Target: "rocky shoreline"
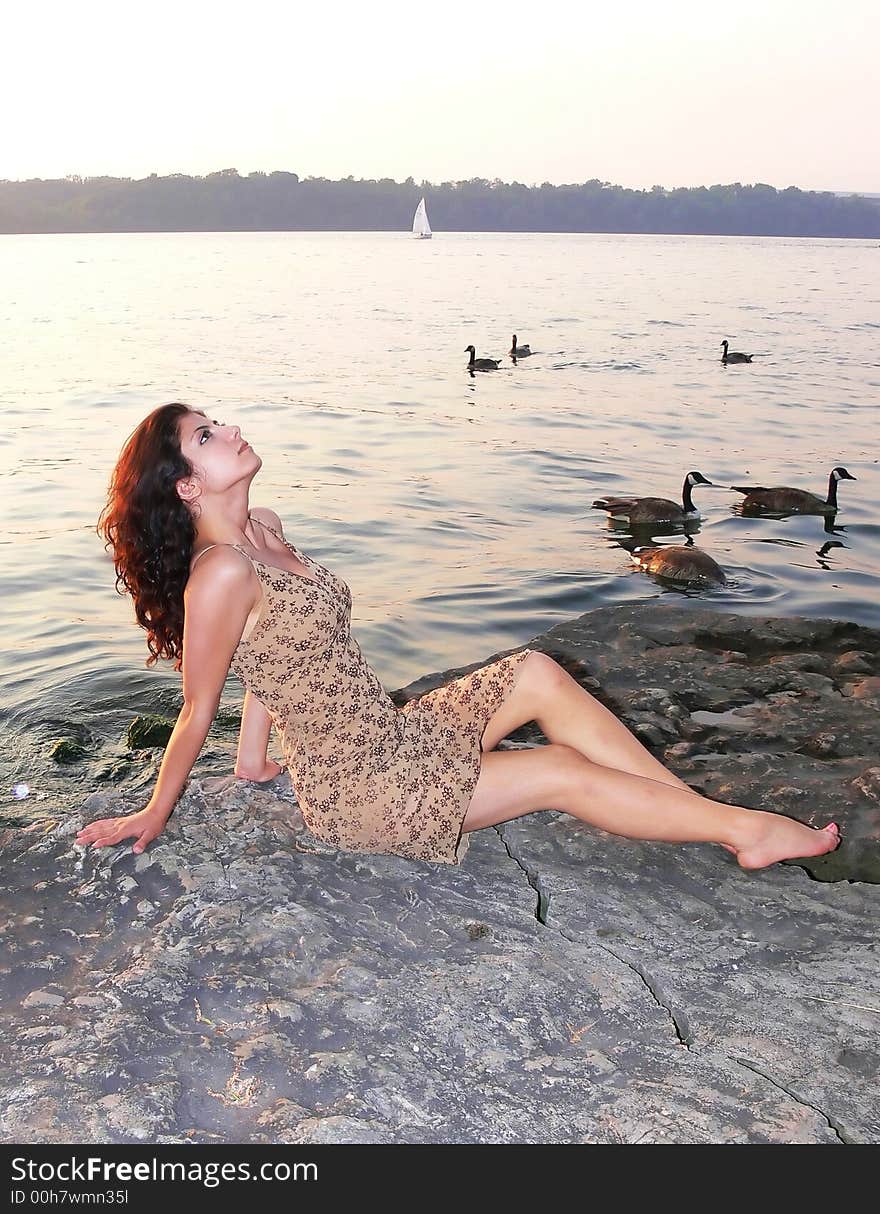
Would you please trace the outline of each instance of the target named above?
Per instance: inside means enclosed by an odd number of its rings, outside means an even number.
[[[815,825],[838,820],[844,843],[831,855],[746,873],[718,846],[643,843],[605,834],[551,810],[476,833],[461,867],[334,851],[306,830],[286,774],[262,788],[224,777],[191,781],[163,835],[140,857],[126,845],[89,854],[71,843],[84,821],[132,808],[118,792],[94,793],[78,814],[0,833],[4,871],[0,1105],[3,1141],[20,1143],[603,1142],[877,1142],[880,998],[875,942],[880,853],[880,632],[839,621],[757,618],[652,603],[591,611],[528,642],[558,659],[691,785],[714,797],[789,813]],[[423,678],[393,694],[398,704],[504,655],[494,654],[471,666]],[[539,745],[541,732],[529,725],[501,745]]]

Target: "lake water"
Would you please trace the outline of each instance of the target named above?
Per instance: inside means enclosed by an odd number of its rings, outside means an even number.
[[[745,614],[830,616],[880,627],[880,474],[877,415],[880,380],[880,253],[875,242],[660,236],[439,234],[430,243],[387,232],[0,236],[0,360],[3,652],[0,662],[0,795],[8,822],[49,815],[79,802],[105,764],[124,751],[124,728],[138,711],[175,711],[180,679],[169,667],[145,669],[145,642],[94,529],[112,466],[127,434],[157,404],[180,398],[221,421],[237,422],[263,461],[250,501],[277,509],[294,544],[340,574],[353,589],[352,628],[389,691],[427,673],[476,662],[596,606],[661,597],[686,609],[695,602]],[[718,484],[694,495],[704,517],[695,538],[728,572],[727,587],[698,594],[665,589],[634,567],[592,499],[627,491],[677,498],[690,468]],[[836,463],[859,479],[842,483],[833,531],[817,516],[749,520],[733,513],[732,482],[799,486],[823,494]],[[52,741],[77,731],[90,744],[91,759],[64,769],[46,758]],[[217,726],[197,770],[228,770],[236,735]],[[505,361],[495,373],[470,376],[465,369],[467,344]],[[723,367],[719,342],[756,354],[752,365]],[[514,330],[536,353],[514,366],[505,356]],[[29,800],[14,802],[9,789],[19,779],[32,786]],[[134,766],[130,784],[149,784],[155,768]],[[231,677],[223,705],[240,705],[242,691]]]

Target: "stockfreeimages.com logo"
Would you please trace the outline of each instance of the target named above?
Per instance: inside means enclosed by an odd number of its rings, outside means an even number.
[[[38,1163],[25,1157],[14,1157],[12,1161],[12,1179],[42,1182],[90,1182],[107,1184],[148,1181],[184,1181],[201,1183],[207,1188],[217,1187],[222,1181],[258,1180],[267,1181],[318,1180],[316,1163],[300,1162],[291,1164],[281,1161],[252,1165],[249,1161],[223,1163],[190,1161],[178,1162],[159,1160],[155,1157],[134,1163],[106,1160],[101,1157],[88,1157],[82,1161],[73,1156],[57,1163],[43,1162]]]

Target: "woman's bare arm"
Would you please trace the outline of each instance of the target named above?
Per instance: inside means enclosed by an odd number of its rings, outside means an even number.
[[[96,848],[138,835],[132,850],[139,853],[163,828],[184,786],[214,720],[233,655],[259,590],[253,568],[244,556],[229,546],[219,546],[204,556],[186,587],[182,674],[184,703],[165,751],[154,790],[145,808],[131,815],[93,822],[80,831],[74,842]]]
[[[236,776],[242,779],[260,782],[271,779],[283,770],[282,765],[268,758],[267,752],[272,723],[272,719],[268,711],[258,698],[249,689],[245,696],[242,714],[238,748],[234,771]]]

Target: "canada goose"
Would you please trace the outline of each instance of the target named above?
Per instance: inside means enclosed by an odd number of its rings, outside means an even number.
[[[780,513],[828,514],[837,512],[837,482],[841,479],[857,480],[843,466],[837,466],[830,472],[827,498],[824,500],[816,494],[796,488],[786,487],[738,486],[729,486],[735,491],[745,495],[740,509],[745,513],[766,511]]]
[[[489,358],[475,359],[475,346],[469,345],[464,351],[470,353],[470,359],[467,367],[472,371],[477,370],[486,371],[498,369],[502,361]]]
[[[728,342],[725,338],[721,343],[724,350],[722,357],[721,362],[725,364],[734,363],[752,363],[752,355],[736,352],[728,352]]]
[[[712,557],[689,542],[685,545],[670,545],[654,547],[640,546],[633,549],[630,554],[632,561],[645,572],[657,577],[684,584],[707,586],[712,585],[722,586],[727,582],[724,572]]]
[[[682,506],[668,499],[645,497],[609,497],[596,500],[592,503],[594,508],[604,509],[614,520],[628,520],[631,525],[635,525],[668,522],[678,523],[701,518],[699,511],[694,505],[691,494],[692,487],[698,484],[713,485],[699,471],[691,471],[685,476],[682,492]]]
[[[510,357],[519,358],[528,357],[532,353],[528,344],[517,346],[517,335],[513,333],[512,340],[512,344],[509,353]]]

